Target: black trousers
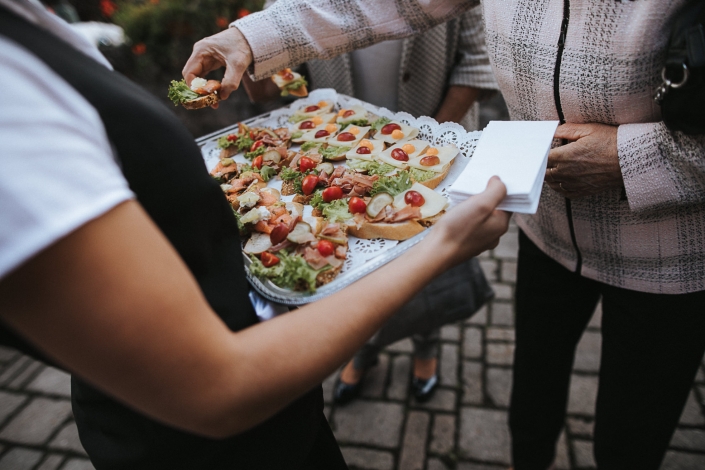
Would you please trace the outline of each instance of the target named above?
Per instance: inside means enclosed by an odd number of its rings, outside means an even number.
[[[602,301],[602,345],[598,392],[595,415],[594,445],[595,459],[600,470],[627,469],[658,470],[686,401],[696,373],[705,351],[705,291],[680,295],[649,294],[609,286],[583,277],[566,269],[539,250],[524,234],[520,233],[520,245],[516,294],[516,345],[509,421],[512,438],[513,459],[516,470],[545,470],[553,461],[558,437],[564,425],[571,373],[576,346],[601,297]]]
[[[339,446],[325,416],[321,412],[321,425],[318,435],[310,452],[303,465],[300,466],[298,470],[348,470]]]

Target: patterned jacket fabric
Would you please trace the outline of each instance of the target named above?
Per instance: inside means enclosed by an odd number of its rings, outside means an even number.
[[[494,78],[485,46],[484,27],[481,7],[476,7],[456,19],[436,26],[420,35],[404,39],[398,77],[398,111],[408,112],[414,116],[434,116],[441,104],[448,86],[456,85],[491,90],[497,90],[497,84]],[[355,96],[350,54],[344,54],[329,60],[312,60],[307,63],[312,88],[333,88],[344,94]],[[479,105],[475,103],[460,123],[468,130],[478,129]]]
[[[567,123],[601,123],[618,126],[618,151],[626,192],[611,191],[571,201],[569,214],[565,198],[544,186],[538,214],[517,217],[519,225],[542,250],[568,269],[575,270],[581,257],[581,275],[607,284],[644,292],[676,294],[705,290],[705,136],[670,132],[661,121],[659,106],[651,99],[659,83],[669,34],[675,16],[688,0],[653,1],[579,0],[484,0],[487,49],[494,72],[513,120],[557,120],[559,103]],[[281,68],[315,58],[327,58],[386,39],[403,37],[426,30],[474,6],[478,2],[457,0],[398,0],[392,1],[287,0],[267,11],[246,17],[235,24],[250,42],[255,59],[254,74],[262,78]],[[567,27],[563,51],[559,57],[559,40],[562,24]]]

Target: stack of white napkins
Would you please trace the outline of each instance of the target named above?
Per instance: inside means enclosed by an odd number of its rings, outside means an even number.
[[[483,131],[470,162],[449,189],[450,200],[453,205],[461,202],[471,196],[484,191],[490,178],[495,175],[499,177],[507,187],[507,197],[497,208],[508,211],[532,214],[537,210],[546,168],[548,155],[554,134],[558,125],[558,121],[491,121]]]

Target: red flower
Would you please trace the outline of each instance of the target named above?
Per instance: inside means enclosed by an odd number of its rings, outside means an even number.
[[[104,17],[110,18],[114,14],[117,9],[116,3],[112,0],[100,0],[100,8],[102,13]]]
[[[133,46],[132,49],[133,54],[137,55],[141,55],[145,54],[147,49],[145,44],[143,43],[138,43]]]
[[[242,8],[238,11],[237,18],[239,19],[244,17],[250,14],[250,11],[244,8]]]
[[[150,0],[150,3],[154,5],[155,5],[159,4],[159,0]]]
[[[229,21],[224,17],[220,16],[216,18],[216,24],[219,28],[223,29],[228,27],[229,23]]]

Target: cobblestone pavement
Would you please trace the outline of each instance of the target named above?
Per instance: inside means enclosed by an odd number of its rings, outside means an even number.
[[[481,470],[504,469],[509,465],[509,441],[507,417],[514,338],[512,301],[516,268],[517,238],[516,227],[512,227],[496,249],[481,256],[481,263],[496,292],[496,299],[465,323],[443,327],[439,368],[441,386],[432,400],[424,405],[415,403],[408,393],[412,349],[410,341],[404,340],[389,347],[380,357],[380,362],[367,376],[361,399],[343,407],[330,404],[334,375],[323,384],[327,400],[326,411],[351,469],[390,470]],[[92,470],[78,439],[70,408],[68,375],[7,349],[0,349],[0,470]],[[575,363],[565,430],[558,444],[558,469],[593,469],[591,436],[600,352],[600,313],[598,309],[580,343]],[[705,361],[698,375],[662,469],[675,470],[705,469]]]

